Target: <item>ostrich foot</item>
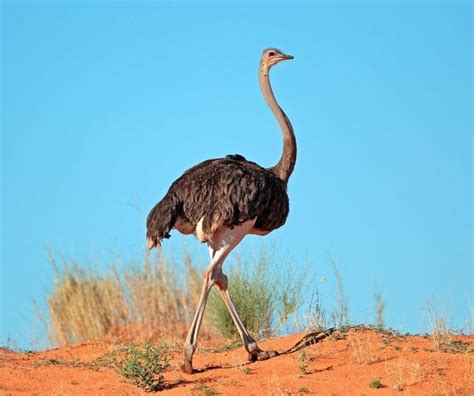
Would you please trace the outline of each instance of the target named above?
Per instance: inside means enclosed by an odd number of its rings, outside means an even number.
[[[280,354],[276,351],[270,350],[265,350],[267,351],[262,351],[257,354],[257,360],[260,361],[266,360],[274,357],[279,355]]]
[[[248,354],[248,360],[252,362],[259,361],[261,361],[269,359],[279,355],[280,354],[276,351],[270,350],[259,350]]]
[[[189,374],[192,374],[194,370],[193,371],[192,361],[185,358],[183,363],[180,367],[182,372]]]

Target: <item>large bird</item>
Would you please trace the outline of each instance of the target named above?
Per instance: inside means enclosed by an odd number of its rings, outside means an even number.
[[[148,248],[159,246],[164,238],[169,238],[171,229],[175,229],[184,234],[194,233],[199,240],[209,246],[210,262],[204,273],[202,289],[197,309],[184,345],[184,362],[182,369],[189,374],[193,372],[192,360],[209,293],[215,284],[238,330],[249,356],[249,360],[264,360],[276,355],[275,351],[262,351],[245,327],[237,312],[229,294],[227,277],[221,269],[225,259],[247,234],[265,235],[280,227],[285,223],[289,210],[289,203],[287,193],[287,184],[295,165],[297,148],[295,136],[290,121],[276,101],[269,80],[270,69],[279,62],[294,58],[272,47],[263,51],[259,68],[259,81],[264,98],[275,116],[281,128],[284,143],[282,156],[277,164],[270,168],[264,168],[240,155],[229,155],[224,158],[207,160],[189,169],[172,184],[165,196],[150,212],[147,219],[147,230]]]

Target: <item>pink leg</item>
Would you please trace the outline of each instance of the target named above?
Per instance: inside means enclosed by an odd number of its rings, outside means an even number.
[[[251,336],[241,320],[233,303],[228,288],[228,281],[227,276],[220,271],[216,282],[220,295],[224,302],[237,328],[245,348],[249,354],[249,361],[262,360],[266,360],[279,354],[275,351],[264,351],[260,349],[256,342]]]
[[[238,244],[254,225],[255,219],[244,223],[231,229],[227,228],[222,228],[216,232],[213,238],[213,243],[209,242],[211,260],[210,264],[205,271],[204,276],[202,290],[197,309],[184,345],[184,363],[182,367],[183,371],[189,373],[193,373],[192,358],[197,345],[197,339],[206,306],[209,293],[211,289],[217,281],[221,271],[220,269],[225,259],[232,250]]]

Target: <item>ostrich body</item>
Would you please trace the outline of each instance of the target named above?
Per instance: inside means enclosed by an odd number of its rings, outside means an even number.
[[[260,63],[259,80],[263,95],[281,127],[284,142],[282,155],[278,163],[270,168],[265,168],[238,155],[229,155],[224,158],[207,160],[189,169],[172,184],[164,198],[152,209],[147,218],[147,228],[148,248],[160,246],[162,239],[170,237],[169,233],[173,228],[184,234],[194,233],[201,242],[206,242],[209,248],[210,263],[204,272],[202,290],[196,313],[184,345],[184,360],[183,371],[193,373],[192,358],[197,345],[197,339],[209,293],[215,284],[237,328],[251,360],[263,360],[276,355],[275,351],[262,351],[250,335],[239,317],[228,291],[228,281],[222,270],[224,260],[232,250],[248,234],[265,235],[284,224],[289,213],[289,203],[287,193],[287,182],[294,168],[296,157],[296,142],[291,123],[275,99],[269,82],[269,71],[273,65],[293,57],[273,48],[264,50]]]

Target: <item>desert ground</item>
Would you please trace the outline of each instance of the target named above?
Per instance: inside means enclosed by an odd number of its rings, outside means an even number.
[[[428,336],[402,335],[392,331],[357,327],[338,330],[329,333],[302,333],[260,342],[261,348],[280,351],[280,355],[266,361],[248,362],[244,347],[224,348],[215,341],[204,341],[195,355],[193,364],[196,372],[191,375],[182,373],[180,369],[182,354],[178,344],[168,350],[169,366],[163,373],[163,388],[159,393],[182,395],[290,395],[306,394],[325,395],[474,395],[474,336],[444,335],[443,339]],[[5,348],[0,349],[0,395],[132,395],[150,394],[144,388],[123,377],[106,359],[121,346],[113,341],[85,343],[37,352],[27,351],[20,352]]]

